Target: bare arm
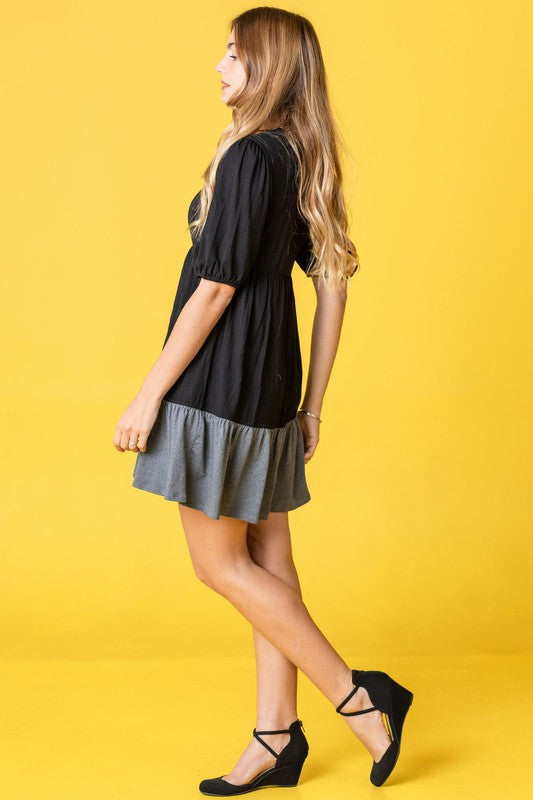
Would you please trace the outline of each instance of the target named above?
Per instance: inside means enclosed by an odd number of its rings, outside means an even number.
[[[166,343],[155,363],[144,380],[137,395],[119,419],[116,429],[113,442],[117,450],[145,451],[147,439],[156,419],[162,399],[168,390],[176,381],[198,352],[230,302],[235,289],[228,284],[201,278],[198,286],[180,312]],[[138,442],[137,446],[130,446],[129,442]]]
[[[347,298],[347,288],[332,292],[318,286],[318,278],[312,277],[317,297],[317,303],[312,330],[310,361],[306,389],[301,404],[301,408],[320,416],[324,397],[338,348]],[[300,422],[304,433],[305,449],[305,462],[309,461],[315,450],[319,439],[319,421],[305,414],[300,414]]]
[[[198,286],[182,309],[174,325],[171,333],[159,357],[145,379],[140,390],[142,394],[159,401],[173,385],[201,348],[209,334],[228,306],[235,290],[232,286],[202,278]]]

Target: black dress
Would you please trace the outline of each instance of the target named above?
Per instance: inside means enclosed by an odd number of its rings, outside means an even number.
[[[305,476],[303,435],[297,417],[302,385],[302,364],[291,272],[296,261],[305,272],[311,257],[309,232],[297,210],[296,161],[281,128],[246,136],[232,144],[219,163],[212,201],[204,229],[186,254],[163,346],[169,337],[179,313],[203,278],[237,287],[231,301],[194,358],[166,394],[148,439],[146,453],[137,452],[132,485],[200,510],[215,520],[222,514],[252,522],[267,518],[271,511],[289,511],[311,500]],[[188,212],[189,224],[196,215],[200,192],[193,197]]]

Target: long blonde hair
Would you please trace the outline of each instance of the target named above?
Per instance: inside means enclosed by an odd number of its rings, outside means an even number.
[[[321,283],[331,289],[337,288],[359,269],[359,260],[355,245],[349,237],[339,150],[347,151],[333,116],[328,94],[326,74],[320,46],[313,25],[304,16],[273,7],[263,6],[245,11],[230,21],[230,31],[234,30],[236,50],[245,71],[246,79],[242,89],[231,97],[232,122],[220,136],[214,156],[202,175],[204,183],[200,195],[200,213],[189,225],[192,235],[199,235],[204,226],[213,193],[216,172],[219,162],[231,144],[245,136],[263,130],[270,120],[275,120],[277,126],[283,128],[289,144],[296,155],[298,182],[298,210],[308,226],[312,247],[312,262],[307,274],[318,276]]]

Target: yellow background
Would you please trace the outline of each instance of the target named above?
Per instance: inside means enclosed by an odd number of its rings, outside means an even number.
[[[359,667],[385,668],[394,661],[428,689],[427,736],[438,723],[430,697],[437,674],[443,712],[447,705],[446,674],[464,689],[465,664],[479,664],[481,674],[503,678],[507,656],[531,656],[531,344],[532,250],[531,227],[531,6],[530,2],[401,2],[280,4],[311,18],[321,42],[334,110],[351,153],[346,169],[346,197],[362,270],[351,282],[341,342],[322,411],[321,442],[306,470],[312,501],[290,514],[295,559],[309,611],[337,649]],[[234,701],[235,681],[226,672],[223,698],[213,694],[212,669],[219,656],[252,657],[251,628],[233,608],[194,577],[176,504],[131,487],[134,454],[116,452],[112,442],[116,423],[160,351],[189,238],[185,212],[231,111],[222,103],[215,65],[224,54],[230,17],[253,5],[208,2],[198,4],[123,2],[24,2],[4,6],[1,48],[2,124],[2,515],[1,652],[8,676],[20,676],[20,715],[30,683],[27,660],[60,661],[177,658],[199,659],[205,668],[173,689],[178,712],[186,685],[189,715],[180,732],[191,748],[189,724],[206,724],[205,737],[217,758],[197,760],[201,778],[224,763],[216,744]],[[305,372],[314,304],[313,286],[296,265],[293,272]],[[76,760],[64,796],[83,798]],[[181,797],[174,780],[143,797]],[[253,690],[238,730],[253,726]],[[139,689],[135,679],[124,706],[132,716]],[[469,693],[457,703],[476,715],[478,700]],[[237,756],[238,743],[229,736],[226,765]],[[476,727],[471,747],[492,731]],[[425,771],[429,754],[414,765],[412,775]],[[514,733],[514,757],[526,733]],[[99,786],[98,797],[119,796]],[[304,680],[306,697],[318,695]],[[468,673],[475,696],[476,670]],[[242,672],[252,681],[251,660]],[[442,667],[453,658],[455,673]]]

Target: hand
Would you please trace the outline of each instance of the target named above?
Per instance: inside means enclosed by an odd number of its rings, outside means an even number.
[[[148,397],[139,392],[132,402],[122,414],[117,424],[113,440],[114,447],[121,452],[128,450],[134,452],[146,452],[146,443],[157,417],[162,400]]]
[[[303,433],[304,443],[304,462],[306,465],[313,455],[319,440],[320,433],[319,429],[320,423],[317,419],[301,412],[298,412],[297,418]]]

